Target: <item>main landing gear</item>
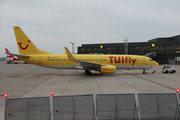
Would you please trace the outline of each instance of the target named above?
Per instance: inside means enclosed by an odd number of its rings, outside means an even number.
[[[91,71],[89,70],[85,70],[85,74],[90,75],[91,75]]]
[[[143,70],[143,74],[146,74],[146,72],[144,68]]]

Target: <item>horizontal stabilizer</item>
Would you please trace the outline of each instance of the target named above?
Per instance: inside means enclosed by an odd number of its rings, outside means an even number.
[[[30,56],[21,55],[17,54],[9,53],[5,53],[7,54],[15,56],[19,58],[30,58]]]

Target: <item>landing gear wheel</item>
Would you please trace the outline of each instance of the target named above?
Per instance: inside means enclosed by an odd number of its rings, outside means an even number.
[[[89,70],[85,70],[85,74],[90,75],[91,75],[91,71]]]
[[[146,72],[144,68],[143,70],[143,74],[146,74]]]

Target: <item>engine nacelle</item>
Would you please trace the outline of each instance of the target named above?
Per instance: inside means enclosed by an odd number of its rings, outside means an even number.
[[[100,74],[101,73],[115,73],[116,71],[116,67],[112,65],[109,65],[105,66],[101,66]]]

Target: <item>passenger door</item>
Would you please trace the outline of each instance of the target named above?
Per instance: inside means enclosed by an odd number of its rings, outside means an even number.
[[[42,64],[42,56],[39,56],[39,64]]]

